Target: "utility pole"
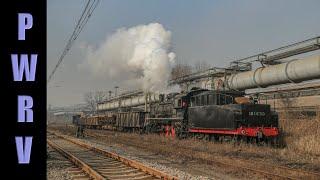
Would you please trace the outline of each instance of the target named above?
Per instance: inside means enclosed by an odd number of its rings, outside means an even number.
[[[120,87],[116,86],[114,87],[115,89],[115,96],[117,96],[117,89]]]
[[[109,100],[111,97],[112,93],[113,92],[109,90],[108,92],[109,94]]]

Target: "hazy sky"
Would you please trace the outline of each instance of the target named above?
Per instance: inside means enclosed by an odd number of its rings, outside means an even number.
[[[48,86],[48,105],[61,106],[82,103],[84,93],[89,91],[104,90],[113,90],[115,85],[119,85],[121,89],[127,89],[121,86],[121,82],[106,81],[93,77],[91,73],[79,66],[83,63],[85,54],[83,48],[86,44],[97,48],[107,37],[111,35],[118,29],[124,27],[128,28],[134,26],[156,22],[161,24],[172,33],[172,51],[175,52],[178,60],[184,62],[193,64],[198,61],[204,61],[213,66],[225,67],[232,59],[244,57],[316,36],[320,36],[320,0],[266,0],[262,1],[250,0],[147,0],[102,0],[60,67],[52,81]],[[48,74],[51,72],[76,24],[87,0],[48,0],[48,21],[48,41]]]

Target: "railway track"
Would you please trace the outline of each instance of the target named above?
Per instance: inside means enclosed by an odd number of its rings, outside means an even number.
[[[48,168],[53,168],[47,171],[47,179],[54,179],[52,180],[58,179],[62,179],[89,180],[90,178],[88,174],[87,174],[78,167],[73,164],[72,162],[50,146],[48,146],[47,149],[48,156],[47,163],[49,163],[47,167]]]
[[[140,163],[120,156],[114,153],[103,150],[92,146],[75,139],[53,132],[49,132],[47,143],[54,149],[74,163],[77,167],[73,172],[77,173],[85,172],[88,176],[87,178],[79,175],[79,178],[88,179],[96,179],[100,180],[107,179],[125,179],[144,180],[163,179],[174,180],[178,178],[152,168]]]
[[[320,179],[320,173],[318,172],[310,171],[299,169],[284,166],[271,164],[270,163],[260,162],[245,159],[241,158],[235,158],[231,157],[228,159],[232,160],[233,163],[228,163],[222,160],[214,160],[212,159],[204,160],[201,158],[193,158],[200,161],[204,161],[208,164],[213,165],[219,165],[228,167],[232,167],[252,172],[253,173],[262,175],[269,178],[284,179],[312,179],[316,180]],[[104,135],[99,133],[95,133],[89,132],[87,130],[86,135],[88,136],[96,138],[107,137]],[[184,147],[178,147],[186,150],[186,151],[191,149],[187,149]],[[136,146],[138,146],[135,144],[131,144],[128,141],[129,145]],[[203,151],[199,151],[199,153],[205,152]],[[141,146],[143,145],[138,145]]]

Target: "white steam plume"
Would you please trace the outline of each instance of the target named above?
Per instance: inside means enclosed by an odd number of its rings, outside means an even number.
[[[168,81],[171,74],[171,69],[175,60],[175,54],[170,51],[171,32],[164,29],[162,25],[158,23],[152,23],[147,25],[141,25],[129,28],[128,29],[124,28],[119,29],[96,49],[88,48],[85,65],[89,67],[93,74],[100,77],[108,76],[116,81],[129,82],[138,86],[146,91],[157,92],[162,92],[166,90]]]

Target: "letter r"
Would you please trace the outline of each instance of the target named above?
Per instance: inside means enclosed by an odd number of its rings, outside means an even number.
[[[33,98],[30,96],[18,96],[18,122],[33,122],[33,110],[31,109],[33,106]]]
[[[31,28],[33,25],[33,16],[31,14],[27,13],[18,13],[18,40],[25,40],[25,30],[27,29],[31,29]]]

